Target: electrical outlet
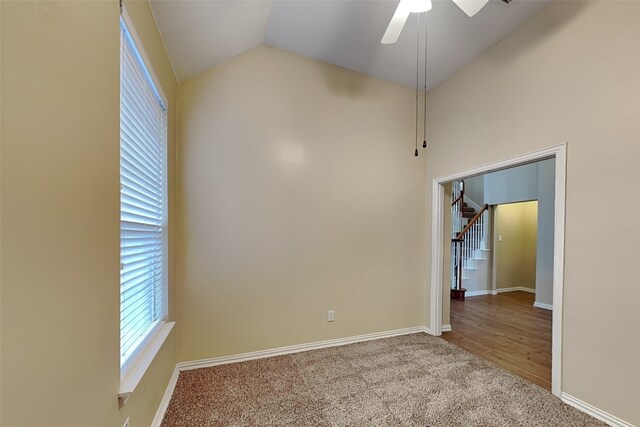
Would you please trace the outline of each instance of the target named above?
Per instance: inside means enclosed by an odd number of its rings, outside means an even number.
[[[502,239],[502,235],[499,235],[498,237],[498,241],[501,242],[502,242],[503,238]]]
[[[125,422],[123,426],[124,427],[130,427],[130,420],[128,417],[125,421]]]
[[[335,319],[335,311],[333,310],[329,310],[328,313],[327,321],[329,322],[333,322]]]

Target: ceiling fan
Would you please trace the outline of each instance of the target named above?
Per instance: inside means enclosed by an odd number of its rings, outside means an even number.
[[[411,13],[419,13],[429,11],[432,7],[432,0],[400,0],[400,1],[383,37],[381,43],[384,44],[392,44],[396,42],[403,28],[406,21]],[[470,17],[474,16],[478,11],[484,7],[489,0],[451,0]]]

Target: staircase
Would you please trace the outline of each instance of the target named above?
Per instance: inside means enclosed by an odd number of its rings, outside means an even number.
[[[487,259],[488,247],[489,210],[486,204],[477,210],[464,201],[464,181],[457,181],[453,183],[452,198],[452,245],[451,268],[452,275],[451,286],[451,298],[464,301],[466,290],[463,282],[470,279],[470,271],[478,269],[478,263]]]

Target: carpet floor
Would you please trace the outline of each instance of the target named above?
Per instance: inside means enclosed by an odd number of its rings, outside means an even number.
[[[413,334],[336,347],[181,372],[163,421],[162,427],[263,426],[429,426],[604,426],[607,425],[567,405],[545,390],[439,338],[424,334]]]

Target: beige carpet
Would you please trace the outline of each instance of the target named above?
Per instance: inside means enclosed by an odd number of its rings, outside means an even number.
[[[545,390],[467,352],[441,339],[425,334],[414,334],[264,359],[181,372],[162,425],[166,427],[251,426],[543,426],[604,426],[604,424],[563,403]]]

